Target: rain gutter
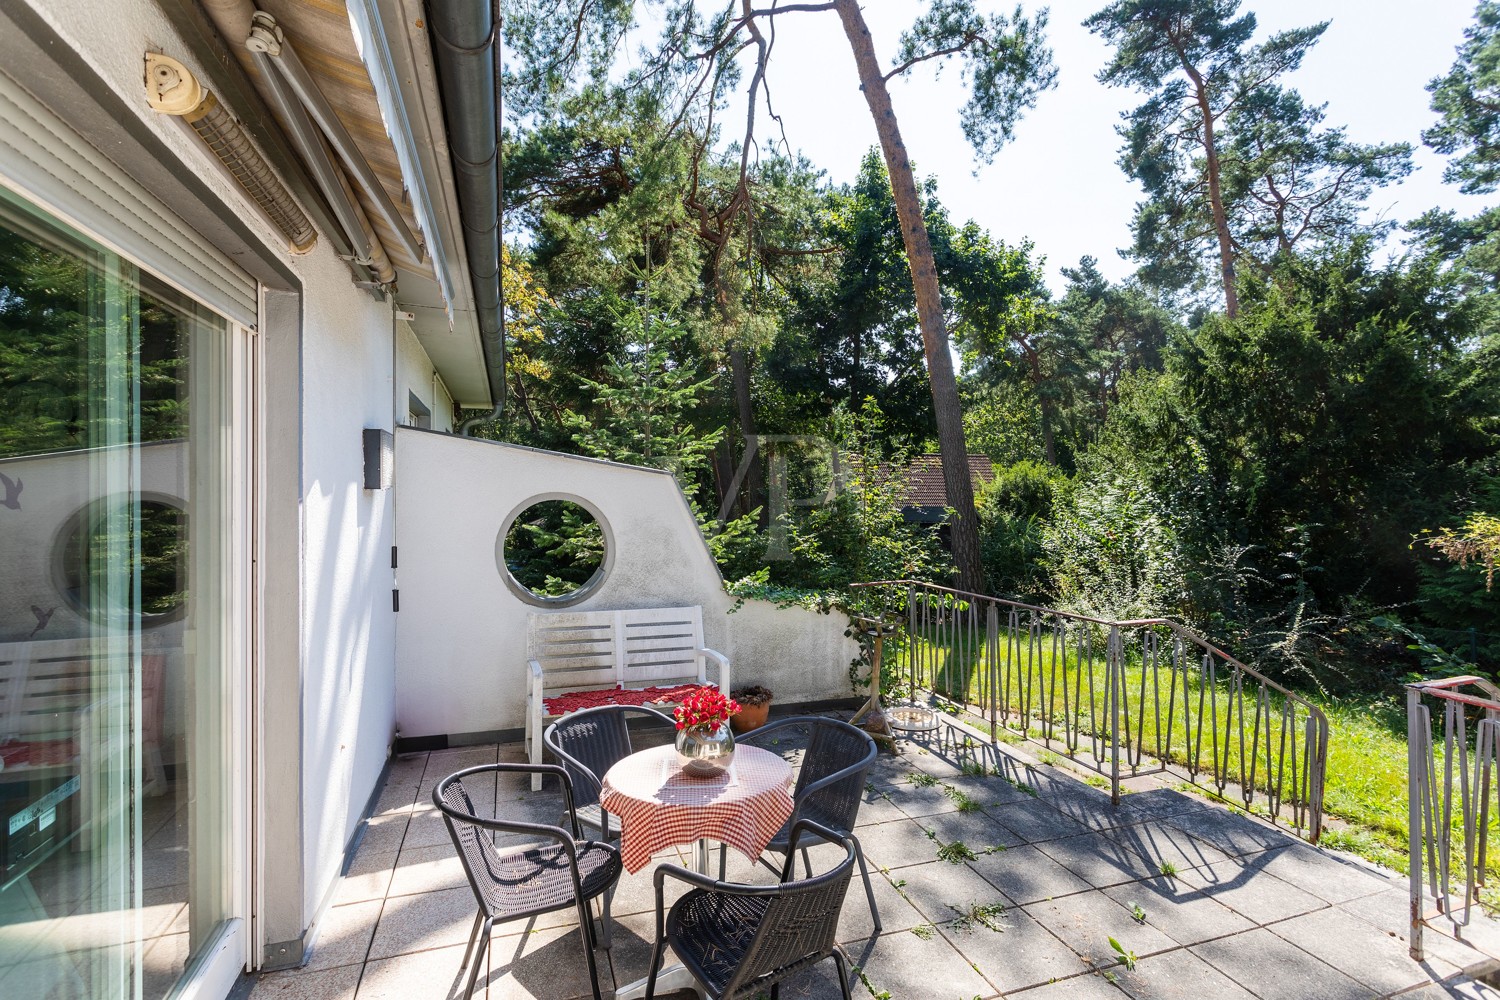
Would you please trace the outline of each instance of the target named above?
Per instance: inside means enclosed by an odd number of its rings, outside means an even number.
[[[453,169],[471,288],[494,410],[490,414],[462,422],[458,431],[469,434],[475,424],[498,420],[504,407],[505,348],[500,269],[501,183],[499,133],[501,104],[498,0],[429,0],[429,18]]]

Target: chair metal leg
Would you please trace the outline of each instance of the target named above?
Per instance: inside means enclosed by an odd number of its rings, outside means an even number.
[[[879,934],[882,929],[882,925],[875,898],[865,857],[858,838],[851,833],[848,837],[852,842],[861,873],[874,925],[874,933]]]
[[[590,901],[584,900],[579,905],[582,925],[584,929],[587,942],[591,951],[598,946],[593,924],[593,917]]]
[[[665,940],[658,940],[653,949],[651,963],[649,967],[645,995],[645,1000],[654,1000],[656,983],[664,955],[665,945]]]
[[[492,925],[492,921],[487,918],[482,923],[482,935],[479,939],[464,996],[465,1000],[471,1000],[477,981],[478,974],[487,953]]]
[[[617,887],[617,883],[610,886],[600,898],[601,906],[601,928],[600,941],[602,949],[609,951],[612,947],[612,922],[611,913],[612,899]]]
[[[852,1000],[849,978],[843,954],[836,946],[833,955],[837,970],[844,1000]]]
[[[801,855],[804,863],[805,877],[811,878],[813,873],[808,848],[801,848]]]
[[[578,899],[577,904],[580,921],[580,932],[583,939],[594,1000],[602,1000],[598,978],[594,947],[591,915],[589,911],[589,905],[586,900]]]
[[[476,916],[461,967],[467,967],[473,950],[478,937],[479,930],[484,918],[484,912],[481,910],[476,912]]]

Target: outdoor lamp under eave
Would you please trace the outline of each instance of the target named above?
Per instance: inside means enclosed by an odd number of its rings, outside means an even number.
[[[225,166],[251,199],[260,207],[288,241],[290,252],[297,254],[307,253],[316,243],[317,235],[310,220],[261,155],[244,129],[181,62],[159,53],[146,53],[145,81],[149,105],[156,111],[182,118]]]

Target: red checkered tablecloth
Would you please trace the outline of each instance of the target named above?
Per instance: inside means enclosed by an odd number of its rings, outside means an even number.
[[[622,862],[631,874],[644,868],[655,853],[667,847],[707,838],[730,845],[752,859],[757,857],[793,812],[792,769],[781,757],[756,747],[738,746],[729,772],[714,778],[698,778],[683,774],[675,747],[668,745],[637,752],[614,765],[603,777],[600,806],[620,819]]]

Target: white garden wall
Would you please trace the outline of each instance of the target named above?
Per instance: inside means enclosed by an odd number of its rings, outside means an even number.
[[[396,715],[401,737],[476,734],[523,727],[525,705],[527,616],[535,611],[505,584],[497,554],[500,531],[512,512],[542,498],[580,498],[602,513],[614,550],[607,577],[572,611],[702,605],[707,644],[731,658],[734,686],[759,682],[773,689],[780,704],[853,696],[847,669],[858,647],[843,635],[847,619],[752,600],[735,610],[675,478],[664,472],[401,427],[396,432],[395,489],[400,601],[396,641]]]

